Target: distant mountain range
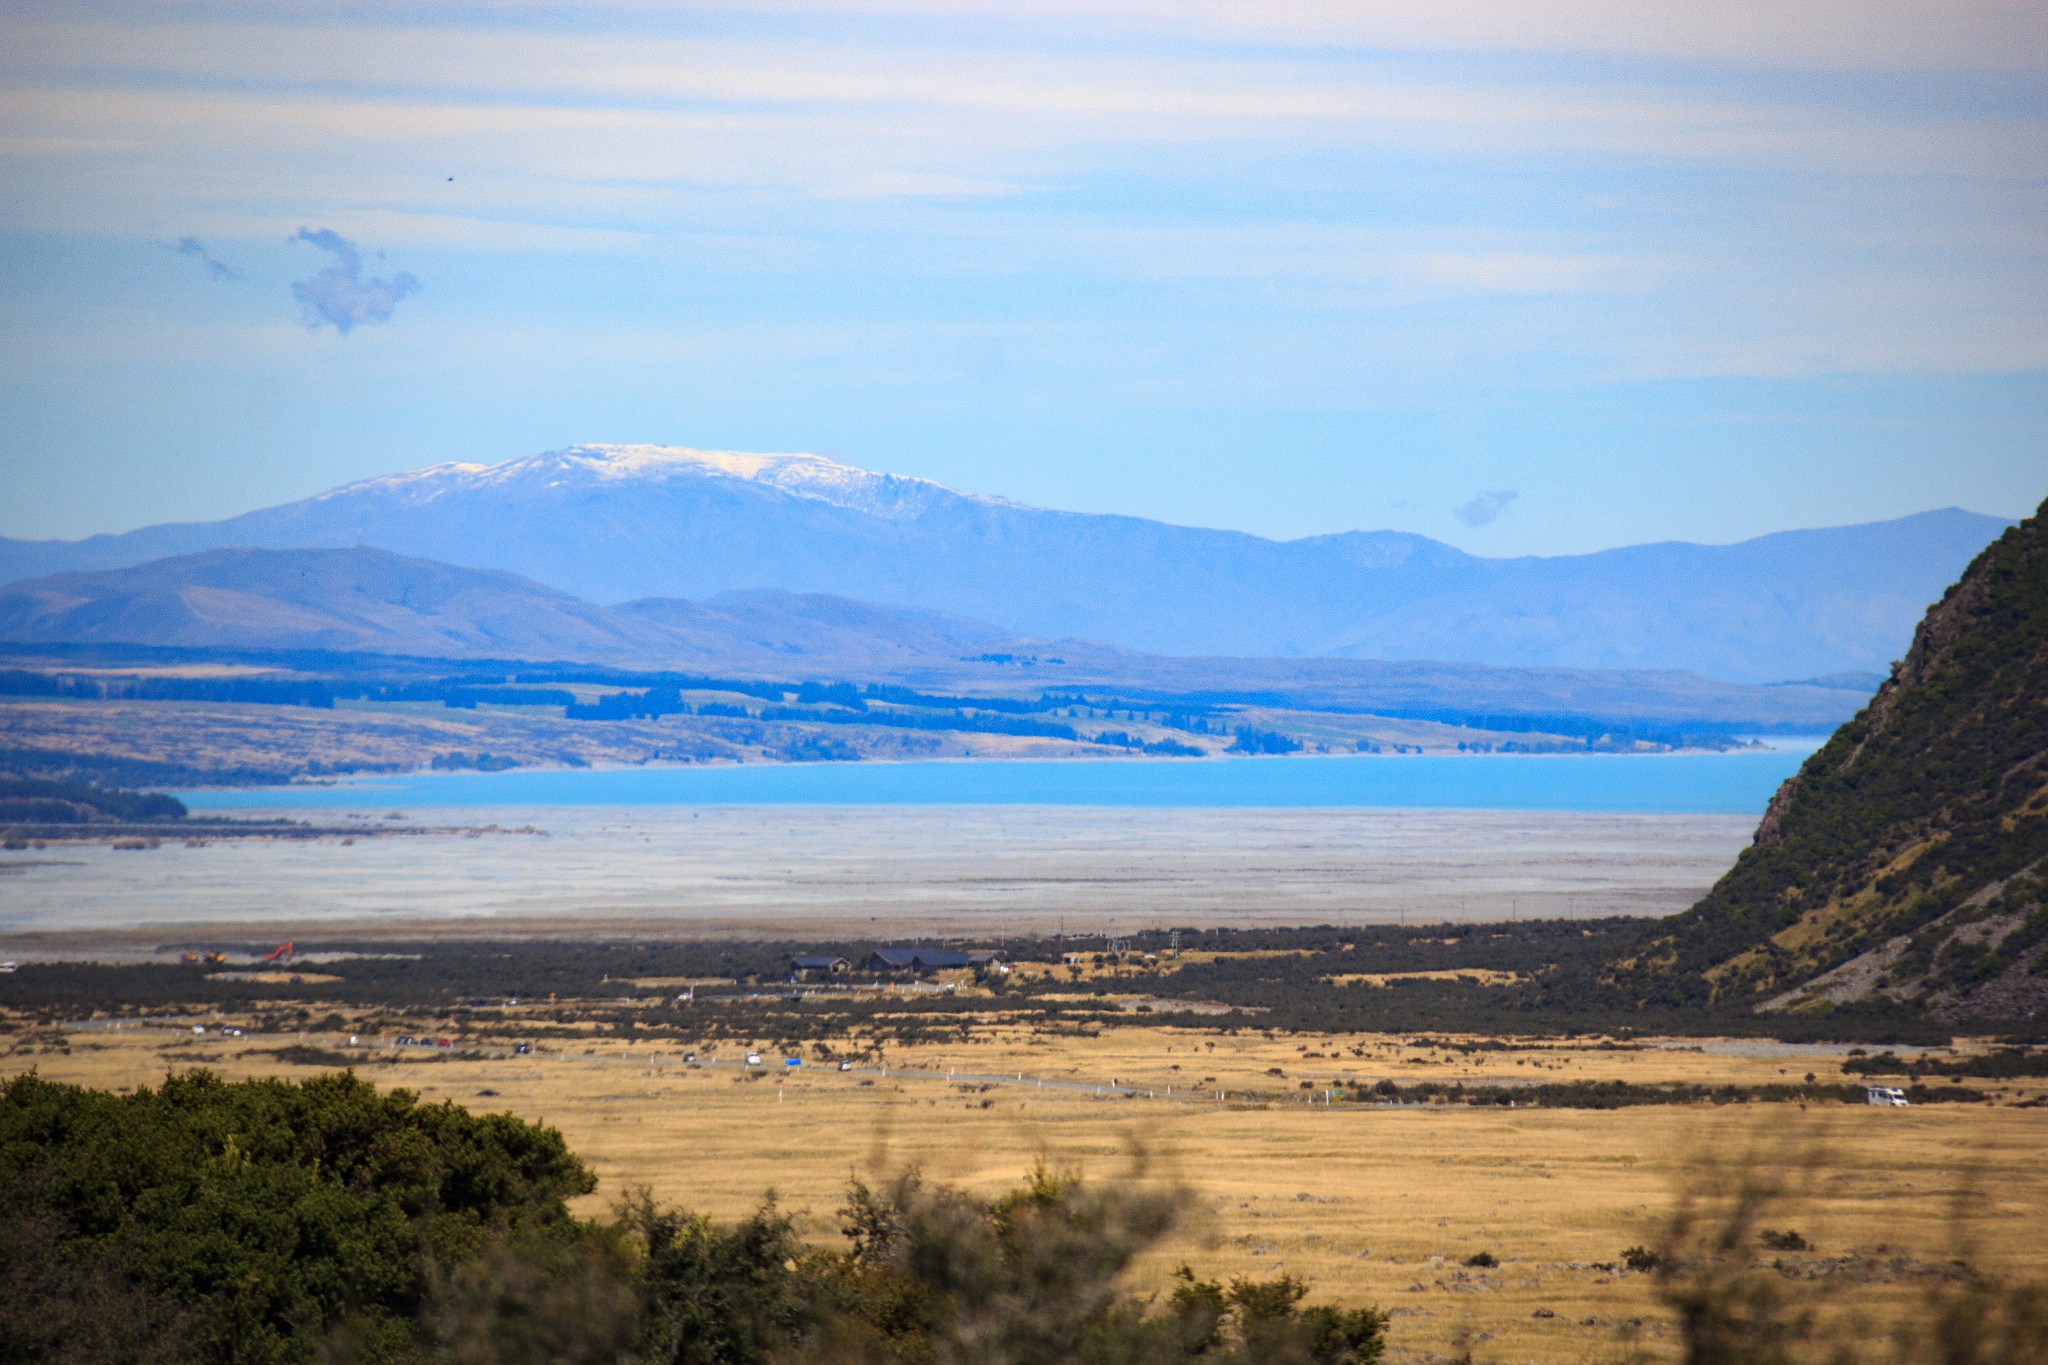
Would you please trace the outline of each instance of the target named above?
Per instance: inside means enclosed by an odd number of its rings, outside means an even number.
[[[0,540],[0,582],[72,570],[119,568],[207,549],[370,546],[458,565],[513,572],[598,603],[653,597],[698,600],[747,589],[821,594],[987,622],[1018,636],[1082,638],[1161,655],[1432,660],[1524,667],[1688,670],[1725,680],[1766,682],[1860,672],[1881,676],[1906,645],[1921,611],[2007,522],[1953,509],[1863,526],[1783,533],[1724,547],[1671,543],[1556,558],[1480,559],[1419,535],[1367,531],[1283,541],[1123,517],[1044,510],[802,455],[749,455],[646,446],[582,446],[497,465],[449,464],[355,483],[309,499],[212,523],[165,525],[71,542]]]
[[[726,594],[702,604],[673,599],[650,599],[601,607],[511,573],[463,568],[368,548],[293,550],[224,549],[200,552],[123,569],[57,574],[0,588],[0,640],[34,644],[136,644],[160,647],[366,652],[439,658],[483,657],[733,669],[744,672],[867,671],[996,647],[1009,637],[988,624],[822,596],[766,591]]]
[[[466,659],[560,661],[789,680],[889,681],[920,686],[1023,688],[1098,687],[1270,697],[1277,704],[1431,717],[1570,716],[1719,727],[1831,727],[1855,712],[1866,692],[1853,686],[1810,684],[1771,686],[1729,683],[1685,672],[1545,669],[1334,659],[1271,660],[1156,656],[1080,641],[1019,638],[984,622],[821,595],[762,590],[722,594],[701,603],[655,598],[602,607],[519,576],[357,548],[296,550],[213,549],[122,569],[57,574],[0,588],[0,641],[33,652],[37,646],[129,646],[207,651],[320,651]]]

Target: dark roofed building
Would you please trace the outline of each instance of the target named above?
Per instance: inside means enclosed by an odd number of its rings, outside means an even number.
[[[866,963],[867,969],[874,972],[920,974],[933,971],[971,968],[978,971],[1003,969],[997,953],[989,950],[960,951],[929,948],[882,948],[874,951]]]
[[[794,955],[789,960],[789,979],[793,981],[809,978],[834,976],[844,974],[851,970],[851,964],[848,959],[835,955]]]

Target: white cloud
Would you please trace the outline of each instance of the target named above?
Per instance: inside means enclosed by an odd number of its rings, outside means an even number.
[[[1846,99],[1661,72],[1489,72],[1417,58],[1324,54],[1305,62],[1260,49],[1090,49],[1085,39],[1053,47],[945,32],[823,41],[797,29],[777,40],[508,32],[489,28],[140,23],[0,26],[29,61],[12,128],[64,122],[121,126],[147,137],[159,112],[177,126],[201,119],[258,135],[271,112],[317,124],[319,109],[351,116],[323,130],[351,142],[385,142],[390,113],[413,139],[491,138],[541,127],[589,143],[617,133],[688,163],[720,147],[677,158],[683,141],[749,146],[750,183],[774,184],[808,164],[859,159],[861,173],[1002,183],[1090,148],[1148,142],[1245,141],[1391,147],[1455,155],[1566,154],[1695,158],[1780,167],[2034,179],[2048,166],[2039,116]],[[141,96],[128,119],[100,101],[126,88]]]
[[[1112,8],[1098,0],[798,0],[775,7],[785,12],[972,16],[1070,24],[1113,20],[1157,34],[1198,32],[1226,40],[1323,48],[1335,45],[1407,52],[1540,53],[1711,61],[1756,68],[1869,71],[2048,71],[2048,48],[2034,0],[1800,0],[1722,0],[1706,5],[1674,0],[1330,0],[1125,0]]]
[[[1401,273],[1423,282],[1463,292],[1521,295],[1583,293],[1631,293],[1648,287],[1660,268],[1645,260],[1589,254],[1439,252],[1410,257],[1398,263]]]
[[[854,199],[875,198],[963,198],[1006,197],[1026,192],[1026,187],[1012,183],[963,176],[902,171],[881,171],[820,191],[825,197]]]
[[[392,245],[489,252],[543,251],[619,260],[685,244],[696,268],[737,272],[827,262],[881,241],[914,242],[919,267],[964,274],[1022,271],[1136,287],[1250,289],[1317,316],[1415,307],[1525,309],[1455,325],[1414,315],[1365,328],[1388,353],[1423,353],[1413,339],[1473,363],[1561,347],[1613,375],[2024,365],[2042,353],[2048,121],[2034,102],[1939,77],[1950,70],[2029,71],[2041,34],[2008,4],[1623,5],[1616,0],[1255,4],[1218,0],[1127,4],[807,3],[715,6],[598,5],[566,32],[526,5],[500,2],[429,24],[407,5],[199,7],[20,11],[0,31],[0,226],[30,232],[261,241],[308,219]],[[1849,73],[1823,82],[1767,74],[1804,65]],[[1606,178],[1598,194],[1559,187],[1577,176]],[[1910,85],[1886,83],[1895,71],[1936,73]]]

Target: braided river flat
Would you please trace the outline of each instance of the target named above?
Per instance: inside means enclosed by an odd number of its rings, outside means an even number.
[[[146,851],[80,844],[0,855],[0,931],[17,957],[92,941],[167,941],[205,932],[390,934],[902,936],[1210,925],[1418,922],[1673,912],[1689,904],[1734,861],[1770,794],[1804,757],[1800,747],[1735,753],[1646,756],[1285,759],[1208,762],[857,764],[408,776],[332,786],[185,793],[195,809],[358,824],[356,839],[165,842]],[[465,834],[373,836],[392,816]]]

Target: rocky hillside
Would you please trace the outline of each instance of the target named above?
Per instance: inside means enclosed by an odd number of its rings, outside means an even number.
[[[2048,605],[2048,505],[1986,548],[1922,621],[1910,651],[1863,712],[1834,735],[1775,796],[1750,847],[1707,897],[1639,956],[1618,966],[1613,982],[1647,1003],[1712,1002],[1764,1010],[1819,1010],[1861,1002],[1910,1004],[1944,1020],[2015,1019],[2048,1014]]]

